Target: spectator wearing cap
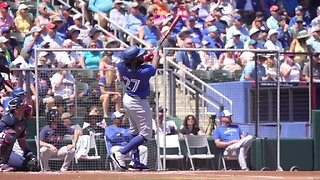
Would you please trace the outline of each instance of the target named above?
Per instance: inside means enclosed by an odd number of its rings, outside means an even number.
[[[16,38],[12,37],[11,36],[11,32],[9,28],[8,27],[4,27],[2,28],[1,29],[1,35],[6,38],[8,39],[7,49],[9,49],[13,54],[13,59],[15,59],[19,54],[18,42],[17,42]]]
[[[138,35],[138,32],[141,26],[145,25],[145,21],[143,15],[140,13],[139,8],[139,4],[135,2],[134,1],[131,5],[130,12],[127,16],[125,16],[123,24],[123,28],[124,28],[134,35]],[[132,41],[134,41],[130,38],[132,37],[128,37],[129,39],[127,40]]]
[[[192,31],[191,35],[190,36],[196,39],[201,42],[203,37],[202,33],[201,32],[200,28],[199,28],[195,26],[198,20],[198,17],[196,16],[189,16],[186,22],[185,28],[186,27]]]
[[[164,114],[166,114],[167,110],[166,108],[164,111],[164,109],[161,105],[158,109],[158,120],[156,116],[154,121],[154,118],[152,122],[152,123],[154,134],[158,133],[164,135],[171,135],[178,134],[178,131],[176,123],[171,119],[166,116],[165,121],[164,118]],[[165,132],[164,130],[165,128]]]
[[[299,64],[295,62],[294,58],[294,54],[290,53],[284,54],[285,60],[280,66],[280,71],[281,81],[284,82],[299,82],[301,78],[301,73],[300,75],[301,68]]]
[[[90,41],[86,43],[87,42],[84,42],[87,46],[89,42],[92,41],[96,41],[97,47],[98,48],[103,48],[104,46],[103,47],[103,42],[98,38],[100,38],[101,30],[95,27],[93,28],[89,31],[89,33]]]
[[[73,17],[74,22],[75,24],[69,27],[68,30],[75,29],[80,31],[78,38],[84,42],[88,42],[91,41],[87,39],[90,39],[89,34],[89,32],[91,28],[87,27],[88,26],[83,25],[83,16],[80,14],[75,14]]]
[[[257,46],[258,42],[256,40],[252,39],[251,38],[248,42],[248,47],[244,49],[248,49],[248,51],[243,52],[240,56],[240,62],[239,64],[242,68],[243,69],[248,63],[249,62],[253,61],[255,57],[255,53],[254,53],[249,50],[253,49],[251,50],[257,49]]]
[[[243,70],[243,72],[241,76],[240,81],[256,81],[255,70],[255,61],[250,61],[252,62],[247,62],[247,64]],[[270,77],[267,73],[266,75],[266,70],[264,66],[263,65],[267,59],[265,56],[266,55],[258,55],[257,63],[257,67],[258,75],[257,79],[260,81],[268,80]]]
[[[307,45],[309,45],[315,53],[316,52],[320,52],[320,26],[315,26],[311,28],[311,36],[307,41]]]
[[[101,27],[105,28],[107,22],[105,18],[112,8],[113,1],[111,0],[89,0],[88,7],[88,9],[96,13],[98,16],[100,24]]]
[[[316,51],[312,53],[312,57],[311,61],[307,62],[304,67],[303,70],[303,79],[308,82],[310,82],[312,77],[313,77],[313,82],[318,83],[320,82],[320,51]],[[311,77],[309,72],[311,67],[310,62],[312,63],[312,68],[313,76]]]
[[[53,90],[54,97],[58,96],[62,97],[63,101],[70,100],[70,101],[73,105],[75,98],[76,93],[75,84],[75,80],[73,76],[69,71],[65,70],[61,70],[57,72],[51,77],[52,92]]]
[[[156,25],[154,25],[154,16],[151,14],[147,14],[145,17],[145,22],[146,24],[141,26],[141,27],[138,31],[138,37],[143,40],[144,40],[147,45],[148,45],[147,47],[153,48],[151,47],[156,47],[157,43],[160,39],[160,35],[161,35],[160,31]]]
[[[244,42],[240,40],[241,32],[237,30],[236,29],[233,33],[233,37],[232,40],[230,40],[234,46],[235,49],[243,49],[244,47]]]
[[[317,26],[320,26],[320,6],[318,6],[316,14],[318,15],[311,21],[311,27],[319,25]]]
[[[173,29],[171,33],[170,34],[170,39],[175,40],[173,41],[177,41],[177,36],[181,31],[184,25],[185,25],[185,21],[181,18],[180,18],[176,25]],[[166,17],[169,18],[172,20],[173,20],[173,18],[177,16],[177,9],[175,6],[173,9],[172,7],[172,13]]]
[[[113,153],[118,151],[128,144],[130,140],[133,136],[130,132],[130,130],[128,127],[124,114],[121,113],[117,111],[111,115],[112,124],[105,129],[105,137],[107,140],[107,144],[109,151],[106,153],[108,153],[108,157]],[[148,149],[145,145],[140,145],[138,148],[137,154],[133,152],[129,152],[131,153],[126,155],[128,158],[132,156],[130,164],[131,165],[137,161],[145,165],[147,165],[148,153]],[[119,170],[119,167],[115,164],[114,163],[115,170]]]
[[[15,24],[15,26],[18,32],[24,37],[29,33],[32,25],[32,21],[29,15],[28,16],[28,11],[29,9],[27,5],[23,4],[19,4],[18,9],[16,13],[16,16],[14,20]]]
[[[49,13],[47,12],[47,8],[45,4],[39,4],[37,10],[38,8],[38,14],[34,20],[34,25],[35,25],[42,28],[43,29],[45,29],[45,25],[49,23],[50,22],[49,19]]]
[[[208,36],[208,32],[207,28],[213,25],[213,23],[215,19],[212,17],[214,16],[208,15],[205,20],[202,31],[201,32],[204,38],[207,34]]]
[[[224,38],[226,34],[226,30],[228,27],[228,25],[226,21],[222,20],[221,21],[222,13],[220,9],[219,9],[213,12],[213,14],[214,22],[213,20],[213,25],[214,25],[219,29],[217,30],[221,33],[221,37],[222,39]]]
[[[256,16],[251,25],[251,28],[261,29],[262,27],[267,28],[266,21],[265,22],[263,14],[260,10],[259,12],[256,12]]]
[[[242,170],[249,170],[249,167],[247,166],[246,159],[247,154],[251,146],[252,142],[254,139],[254,137],[250,135],[245,136],[245,134],[239,126],[237,125],[232,124],[232,116],[233,114],[228,110],[223,110],[220,114],[220,124],[214,131],[213,138],[216,146],[223,149],[223,155],[229,157],[237,157],[240,166]]]
[[[187,38],[191,37],[190,35],[192,34],[192,30],[188,29],[190,28],[185,27],[184,26],[178,34],[176,38],[177,43],[178,47],[183,47],[184,45],[184,40]]]
[[[292,17],[289,23],[289,27],[293,27],[297,19],[297,17],[300,17],[298,16],[302,17],[302,21],[304,24],[304,26],[309,27],[311,22],[311,18],[309,14],[308,16],[304,11],[304,10],[303,6],[299,5],[295,8],[295,16]]]
[[[303,20],[302,16],[298,16],[296,19],[295,24],[294,22],[294,26],[293,26],[289,29],[290,37],[291,35],[291,40],[296,38],[298,34],[298,32],[302,30],[306,30],[306,29],[303,24]]]
[[[278,20],[279,22],[279,28],[278,30],[279,34],[278,38],[280,42],[281,42],[284,49],[288,49],[290,45],[291,40],[291,36],[290,36],[288,24],[286,22],[285,17],[281,16],[280,17]]]
[[[219,61],[220,69],[228,71],[233,73],[234,71],[242,69],[241,68],[236,62],[236,57],[235,53],[230,51],[227,51],[223,53],[219,56]],[[225,46],[226,49],[234,49],[235,47],[234,43],[232,41],[228,41]]]
[[[110,10],[109,16],[110,20],[111,20],[121,27],[122,27],[123,22],[125,15],[126,10],[122,7],[123,3],[123,1],[121,0],[115,0],[113,3],[113,9]],[[112,30],[117,34],[115,34],[120,40],[124,41],[124,35],[122,30],[120,30],[120,28],[112,24],[111,25],[111,30]]]
[[[271,29],[278,29],[279,27],[278,23],[279,13],[279,7],[275,5],[274,5],[270,7],[270,12],[271,16],[267,19],[266,23],[268,28]]]
[[[306,42],[307,40],[310,36],[307,30],[301,30],[298,34],[298,36],[294,39],[292,41],[290,45],[289,53],[290,52],[296,53],[294,52],[301,53],[307,53],[308,51],[307,43]],[[294,60],[303,68],[304,64],[308,61],[307,54],[297,54],[294,56]]]
[[[31,28],[30,33],[31,35],[28,36],[24,39],[23,48],[25,48],[28,53],[31,52],[31,54],[30,59],[26,59],[26,61],[30,64],[28,65],[33,65],[35,61],[34,49],[39,48],[42,46],[40,45],[43,41],[42,30],[39,26],[35,26]]]
[[[78,130],[82,130],[82,129],[79,124],[74,124],[74,122],[72,120],[72,114],[68,112],[64,112],[61,116],[62,123],[67,127],[69,127],[74,130],[76,129]]]
[[[54,15],[56,16],[51,16],[50,18],[50,22],[56,25],[55,30],[56,28],[56,35],[60,36],[62,39],[63,40],[67,39],[67,33],[66,31],[62,31],[61,29],[63,26],[65,22],[65,20],[63,20],[60,16]]]
[[[120,48],[120,42],[115,39],[111,37],[107,38],[107,43],[105,48]],[[120,51],[113,51],[112,54],[112,63],[118,64],[121,60],[121,58],[120,57],[122,52]]]
[[[207,47],[209,48],[213,48],[215,49],[220,48],[224,48],[224,44],[221,39],[220,39],[218,30],[216,26],[213,25],[207,28],[208,35],[203,38],[203,40],[205,40],[209,42],[211,44]],[[216,56],[219,57],[221,53],[217,51]],[[211,52],[209,53],[213,53],[215,52]]]
[[[70,16],[72,7],[70,6],[63,5],[65,6],[61,6],[60,10],[61,10],[60,18],[65,21],[64,22],[63,24],[58,30],[58,32],[62,33],[62,32],[66,33],[69,27],[73,25],[74,25],[74,21],[72,17]]]
[[[4,27],[8,27],[12,30],[15,30],[15,26],[13,17],[11,16],[10,15],[8,10],[10,6],[7,2],[3,1],[5,2],[0,2],[0,29]]]
[[[10,64],[15,59],[14,56],[13,52],[9,49],[9,41],[6,37],[2,36],[0,36],[0,49],[2,50],[2,54],[4,54],[7,62]]]
[[[201,59],[201,63],[197,66],[197,70],[216,70],[220,68],[218,60],[215,54],[216,53],[206,51],[202,51],[200,48],[198,52],[199,54]],[[208,41],[204,40],[202,42],[202,48],[208,48],[210,44]]]
[[[276,29],[270,29],[268,33],[268,39],[264,45],[265,49],[272,50],[277,50],[282,51],[284,50],[282,44],[278,39],[279,33]]]
[[[226,35],[226,39],[227,41],[232,39],[233,35],[233,33],[235,30],[239,30],[241,32],[240,39],[243,42],[247,41],[248,38],[249,40],[249,33],[248,29],[244,26],[243,27],[243,23],[240,15],[236,15],[235,17],[234,15],[234,21],[233,26],[231,26],[228,30]]]
[[[49,41],[50,43],[50,47],[53,48],[60,48],[64,40],[63,39],[63,38],[58,35],[56,31],[57,27],[57,25],[53,23],[50,23],[46,25],[46,27],[47,35],[43,37],[44,41]]]
[[[72,48],[75,49],[80,49],[84,47],[85,47],[85,46],[81,39],[79,38],[80,30],[72,28],[73,29],[68,30],[67,32],[68,40],[69,38],[72,42]]]

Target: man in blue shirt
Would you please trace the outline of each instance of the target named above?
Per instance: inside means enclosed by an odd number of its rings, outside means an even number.
[[[242,170],[249,170],[245,158],[248,151],[251,146],[253,140],[254,140],[253,136],[249,135],[245,136],[244,137],[243,132],[238,125],[233,125],[232,122],[231,116],[234,115],[227,110],[223,110],[220,114],[220,121],[221,125],[216,128],[214,132],[213,138],[215,141],[216,146],[219,148],[223,148],[224,150],[224,156],[233,157],[237,156],[239,164]]]
[[[111,115],[111,119],[113,122],[113,124],[107,127],[105,131],[105,136],[107,140],[107,151],[109,157],[111,154],[116,152],[123,148],[131,140],[132,136],[130,133],[130,129],[126,127],[126,120],[125,115],[117,111]],[[148,148],[145,146],[141,145],[137,148],[139,149],[139,154],[140,162],[145,165],[147,164],[148,154]],[[134,163],[134,159],[133,158],[131,162],[130,161],[131,167]],[[114,166],[116,170],[120,170],[116,164]],[[130,156],[131,152],[127,154],[126,155],[128,159]]]
[[[240,79],[240,81],[254,81],[256,80],[255,71],[255,61],[252,61],[247,64],[244,69],[242,75]],[[261,80],[265,80],[269,79],[269,75],[267,73],[266,75],[266,70],[264,66],[262,65],[267,58],[261,55],[259,55],[258,58],[257,63],[258,61],[257,68],[258,73],[258,78],[261,82]]]

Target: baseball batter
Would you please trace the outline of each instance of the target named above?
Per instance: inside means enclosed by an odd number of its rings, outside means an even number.
[[[124,50],[122,56],[122,61],[118,65],[118,70],[123,81],[126,87],[125,92],[123,99],[123,105],[125,109],[130,121],[130,127],[132,138],[128,144],[123,148],[117,152],[114,153],[110,156],[120,169],[125,170],[127,169],[124,160],[125,155],[131,151],[133,164],[129,166],[129,170],[138,170],[149,169],[139,161],[139,152],[138,147],[148,140],[152,138],[152,114],[149,103],[147,98],[150,93],[150,86],[149,81],[151,77],[155,75],[159,57],[157,47],[153,53],[153,58],[150,65],[143,62],[148,60],[144,58],[145,50],[136,46],[130,46]]]

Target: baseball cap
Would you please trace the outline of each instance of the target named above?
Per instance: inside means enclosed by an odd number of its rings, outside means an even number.
[[[278,11],[279,9],[279,7],[275,5],[274,5],[270,7],[270,12],[273,11]]]
[[[18,11],[25,9],[29,9],[29,7],[28,6],[24,4],[20,4],[18,7]]]
[[[320,31],[320,27],[318,26],[313,26],[311,29],[311,33]]]
[[[8,41],[8,39],[6,37],[2,36],[0,38],[0,43],[4,43]]]
[[[69,6],[64,5],[63,7],[62,5],[60,9],[63,10],[71,10],[72,8],[73,7]]]
[[[7,8],[11,6],[6,2],[1,2],[0,4],[0,8]]]
[[[162,33],[163,34],[167,32],[170,28],[169,26],[166,26],[162,27],[161,31]]]
[[[257,43],[257,41],[253,39],[250,39],[249,41],[249,45],[256,45]]]
[[[113,2],[113,6],[116,4],[123,4],[123,1],[121,0],[116,0]]]
[[[76,20],[82,18],[82,15],[80,14],[76,14],[73,16],[73,20]]]
[[[10,32],[11,29],[8,27],[6,26],[1,28],[1,33]]]
[[[268,38],[271,38],[269,37],[275,34],[279,34],[279,32],[275,29],[270,29],[268,33]]]
[[[199,6],[195,6],[190,9],[192,11],[196,11],[200,9]]]
[[[211,44],[211,43],[206,40],[202,40],[202,44],[205,46],[207,46]]]
[[[235,17],[234,15],[234,20],[237,21],[241,21],[241,16],[240,15],[236,15]]]
[[[297,16],[296,18],[296,22],[303,22],[303,17],[301,16]]]
[[[62,121],[63,119],[67,119],[73,117],[71,116],[73,115],[68,112],[64,112],[61,116]]]
[[[184,33],[189,33],[187,32],[192,33],[192,30],[188,29],[187,27],[183,27],[180,32],[179,34]]]
[[[231,117],[233,114],[228,110],[222,110],[224,111],[220,112],[220,117]]]
[[[189,16],[188,19],[188,21],[196,21],[197,18],[194,16]]]
[[[46,25],[46,29],[55,29],[56,27],[57,26],[53,23],[49,23]]]
[[[38,56],[39,59],[48,55],[48,52],[44,51],[41,51]]]
[[[44,47],[46,45],[50,45],[50,41],[46,40],[45,40],[40,43],[40,47]]]
[[[140,5],[136,2],[133,2],[131,5],[131,8],[136,8]]]
[[[213,26],[208,27],[207,30],[209,32],[216,32],[218,30],[216,26],[212,25]]]
[[[238,30],[234,30],[233,32],[233,36],[241,35],[241,32]]]
[[[115,111],[111,116],[111,120],[112,120],[121,118],[125,115],[117,111]]]
[[[299,11],[303,10],[303,7],[301,5],[298,5],[295,9],[295,11],[301,10]]]
[[[228,41],[225,46],[226,49],[232,49],[233,46],[234,48],[234,43],[230,41]]]
[[[101,30],[94,28],[92,28],[89,32],[89,37],[91,37],[96,33],[101,32]]]
[[[251,28],[249,32],[249,34],[250,38],[253,34],[260,32],[260,30],[256,28]]]

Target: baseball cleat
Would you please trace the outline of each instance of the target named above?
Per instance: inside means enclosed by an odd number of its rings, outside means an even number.
[[[124,159],[124,154],[123,156],[120,152],[116,152],[112,154],[111,154],[110,158],[111,156],[111,158],[121,170],[127,170],[126,165]]]
[[[13,167],[10,166],[6,164],[1,164],[0,167],[0,172],[7,172],[15,170],[13,168]]]
[[[129,165],[129,170],[132,171],[145,171],[150,170],[147,166],[139,162],[135,162],[133,165]]]

